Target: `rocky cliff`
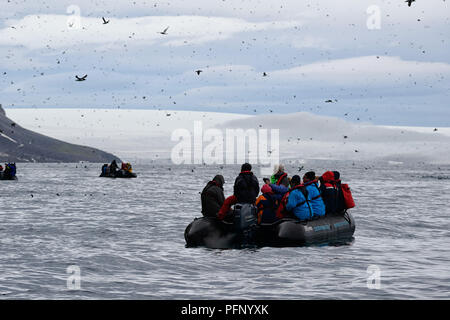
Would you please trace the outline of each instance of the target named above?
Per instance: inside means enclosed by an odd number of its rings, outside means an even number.
[[[102,163],[110,162],[114,159],[120,160],[118,157],[103,151],[94,148],[67,143],[23,128],[19,125],[7,117],[4,109],[0,106],[0,162],[77,162],[82,161]]]

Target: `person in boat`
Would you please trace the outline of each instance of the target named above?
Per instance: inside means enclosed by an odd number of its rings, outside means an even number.
[[[237,199],[235,195],[228,196],[225,200],[218,213],[217,216],[219,220],[224,220],[228,217],[231,217],[230,212],[231,214],[232,206],[238,203]]]
[[[204,217],[217,217],[220,209],[225,201],[223,186],[225,182],[223,175],[216,175],[212,180],[207,183],[202,192],[201,195],[202,213]]]
[[[16,173],[16,164],[14,163],[5,163],[5,167],[3,171],[3,166],[1,171],[0,169],[1,176],[0,177],[1,178],[5,180],[15,179]]]
[[[258,209],[258,224],[265,223],[273,223],[280,219],[275,215],[281,199],[288,190],[289,189],[282,185],[278,186],[274,184],[264,184],[261,190],[262,194],[257,199],[255,204]]]
[[[130,173],[131,175],[132,171],[132,167],[130,163],[122,163],[121,170],[122,170],[126,173]]]
[[[0,173],[3,172],[3,167],[4,166],[0,165]]]
[[[274,169],[274,173],[271,177],[271,181],[269,181],[273,184],[280,185],[282,185],[288,188],[289,186],[289,182],[287,173],[285,173],[285,169],[283,164],[278,164],[280,165],[275,165]]]
[[[16,164],[14,163],[7,163],[6,165],[5,163],[4,177],[9,178],[14,178],[16,175]]]
[[[110,174],[114,174],[114,175],[116,174],[118,170],[118,166],[116,160],[113,160],[110,165],[109,168],[109,172]]]
[[[108,164],[103,164],[102,168],[101,169],[102,175],[107,175],[109,172],[109,168]]]
[[[315,216],[321,217],[325,215],[325,205],[322,199],[321,192],[318,185],[318,181],[316,175],[314,171],[310,171],[305,173],[303,177],[303,184],[308,192],[311,199],[310,203],[312,207]]]
[[[234,190],[233,195],[226,198],[223,204],[218,213],[218,218],[221,220],[232,218],[231,211],[232,206],[238,203],[247,203],[254,204],[259,193],[259,184],[257,179],[251,171],[252,167],[249,163],[246,163],[241,166],[241,171],[235,181],[233,189]]]
[[[325,205],[325,210],[326,214],[330,214],[339,213],[345,210],[345,206],[342,197],[342,193],[340,190],[341,186],[340,177],[340,173],[336,171],[326,171],[320,178],[320,186],[319,188],[321,192],[323,201]]]
[[[252,166],[248,163],[244,163],[241,167],[241,171],[235,181],[234,188],[234,194],[236,198],[238,203],[247,203],[254,204],[259,193],[259,183],[257,178],[252,172]]]
[[[301,221],[308,220],[314,217],[314,213],[313,209],[311,205],[311,199],[308,192],[303,184],[301,184],[301,179],[298,175],[294,175],[291,180],[291,189],[288,196],[286,206],[286,210],[291,212],[296,217]]]

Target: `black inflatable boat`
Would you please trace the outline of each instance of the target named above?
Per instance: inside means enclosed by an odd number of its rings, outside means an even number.
[[[136,173],[133,172],[131,173],[127,171],[123,170],[118,170],[115,174],[113,173],[106,174],[104,173],[101,174],[100,177],[111,178],[137,178],[137,177]]]
[[[5,175],[4,172],[0,172],[0,180],[18,180],[17,176],[13,175],[15,176]]]
[[[185,233],[186,247],[205,246],[211,248],[240,248],[248,246],[271,246],[275,247],[294,246],[300,246],[325,243],[339,243],[351,240],[355,230],[355,222],[350,213],[346,213],[326,216],[315,220],[305,221],[302,222],[295,219],[283,219],[271,224],[266,224],[256,225],[251,223],[245,228],[236,227],[236,221],[232,222],[227,222],[221,221],[215,218],[197,218],[186,228]]]

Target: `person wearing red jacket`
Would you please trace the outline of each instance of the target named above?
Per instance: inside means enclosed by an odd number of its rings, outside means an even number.
[[[226,198],[217,215],[218,219],[223,220],[225,219],[231,210],[232,206],[239,202],[237,200],[237,199],[235,195],[233,195]]]

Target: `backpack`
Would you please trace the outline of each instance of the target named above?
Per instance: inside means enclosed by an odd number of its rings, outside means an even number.
[[[341,184],[341,191],[344,201],[345,209],[349,209],[355,207],[355,203],[350,189],[348,185],[349,184]]]

